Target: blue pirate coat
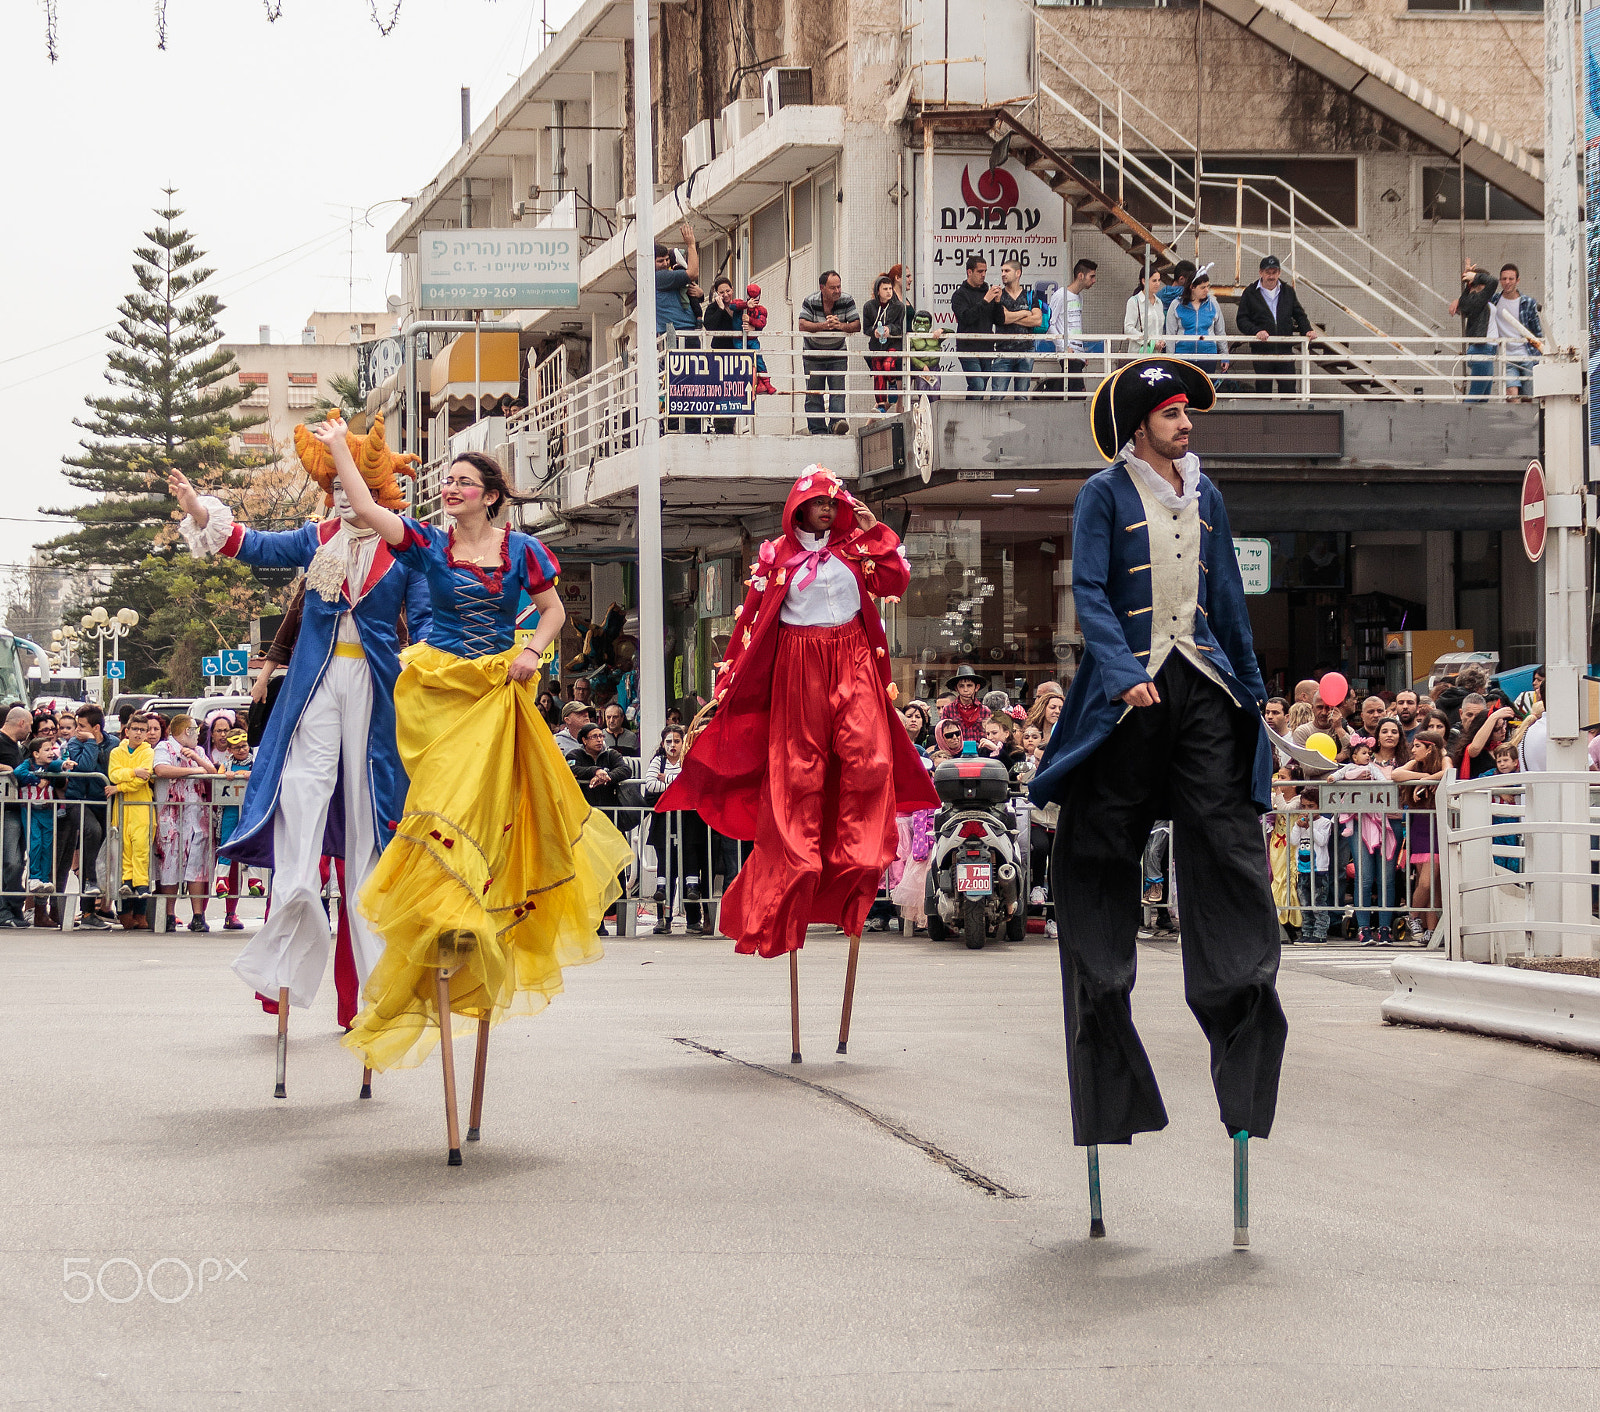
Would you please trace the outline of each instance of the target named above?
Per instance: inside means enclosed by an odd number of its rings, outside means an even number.
[[[394,690],[399,671],[398,626],[403,605],[411,641],[424,641],[433,618],[424,574],[400,564],[380,537],[362,596],[352,612],[372,678],[372,704],[366,763],[376,842],[380,850],[387,844],[402,813],[409,782],[400,761],[395,736]],[[331,604],[314,591],[306,593],[300,633],[253,766],[237,826],[219,856],[250,866],[270,867],[273,863],[273,824],[290,740],[332,658],[340,615],[351,610],[349,583]],[[332,519],[282,533],[257,532],[235,524],[220,552],[251,565],[306,568],[320,545],[337,531],[340,521]],[[343,856],[343,789],[334,789],[322,852]]]
[[[1128,708],[1119,698],[1129,688],[1151,680],[1146,664],[1150,656],[1153,609],[1150,573],[1151,552],[1144,504],[1121,458],[1086,482],[1075,503],[1073,533],[1073,589],[1076,612],[1085,643],[1084,654],[1029,791],[1037,805],[1065,802],[1069,774],[1108,737]],[[1253,647],[1252,634],[1224,502],[1218,490],[1203,474],[1200,479],[1201,559],[1194,641],[1213,663],[1238,706],[1258,716],[1266,695]],[[1263,721],[1257,738],[1250,797],[1263,812],[1270,808],[1271,752]]]

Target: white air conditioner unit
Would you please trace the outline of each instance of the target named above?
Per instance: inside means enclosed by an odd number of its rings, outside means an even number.
[[[771,120],[780,108],[812,104],[812,75],[810,67],[773,67],[764,74],[762,83],[763,107],[766,120]]]
[[[723,110],[721,119],[726,141],[730,147],[744,139],[760,125],[764,116],[761,101],[756,99],[741,99],[727,105]]]
[[[685,178],[711,162],[716,155],[716,145],[712,119],[703,119],[685,133],[682,139],[682,158],[683,174]]]

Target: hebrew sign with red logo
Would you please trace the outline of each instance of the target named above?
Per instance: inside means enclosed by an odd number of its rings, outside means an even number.
[[[1022,283],[1030,288],[1069,280],[1071,270],[1065,270],[1065,208],[1062,198],[1014,159],[992,170],[984,153],[935,154],[932,198],[934,205],[932,271],[920,271],[914,301],[917,308],[931,311],[936,328],[954,328],[949,298],[966,276],[967,259],[979,255],[987,263],[986,283],[1000,284],[1000,263],[1011,257],[1022,263]]]

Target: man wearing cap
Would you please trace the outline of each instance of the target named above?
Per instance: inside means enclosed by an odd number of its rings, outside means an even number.
[[[1255,392],[1271,394],[1275,390],[1292,396],[1297,390],[1294,362],[1284,360],[1293,354],[1293,346],[1271,342],[1274,337],[1307,336],[1320,339],[1322,332],[1312,326],[1292,285],[1282,281],[1280,261],[1275,255],[1268,255],[1260,261],[1260,279],[1248,287],[1240,297],[1236,317],[1236,327],[1241,336],[1254,340],[1256,383]]]
[[[1184,900],[1182,952],[1187,1002],[1209,1040],[1214,1088],[1228,1133],[1266,1136],[1271,1127],[1287,1025],[1275,990],[1279,940],[1259,815],[1270,808],[1271,755],[1260,712],[1265,697],[1223,499],[1187,448],[1191,413],[1211,408],[1215,392],[1205,373],[1180,359],[1136,359],[1102,382],[1093,399],[1091,417],[1097,447],[1113,463],[1086,483],[1074,506],[1073,592],[1085,653],[1029,791],[1036,806],[1062,805],[1053,853],[1075,1142],[1092,1148],[1165,1127],[1167,1113],[1131,1016],[1142,851],[1154,820],[1172,819],[1178,892]]]
[[[945,705],[940,711],[940,720],[957,723],[962,731],[963,741],[981,741],[984,723],[990,714],[984,708],[979,698],[983,680],[971,665],[963,665],[947,682],[947,690],[955,692],[956,700]]]
[[[580,748],[579,731],[594,720],[591,707],[580,701],[574,700],[566,702],[562,709],[562,725],[560,730],[554,733],[553,739],[564,756],[569,756]]]

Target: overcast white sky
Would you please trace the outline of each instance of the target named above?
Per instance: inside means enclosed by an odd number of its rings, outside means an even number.
[[[263,0],[168,0],[168,48],[157,50],[152,0],[59,0],[59,62],[47,61],[43,0],[21,0],[0,9],[0,52],[6,56],[6,81],[0,85],[0,129],[7,138],[8,226],[14,237],[3,301],[6,337],[0,345],[0,413],[6,433],[1,517],[29,517],[74,499],[58,467],[82,434],[71,424],[86,395],[104,391],[105,328],[131,286],[131,251],[169,184],[216,276],[229,341],[255,341],[259,324],[271,324],[277,342],[297,338],[307,312],[348,308],[348,212],[416,192],[459,145],[459,88],[471,85],[475,126],[540,50],[541,0],[405,0],[394,32],[384,39],[370,19],[369,0],[282,0],[280,20],[268,24]],[[382,239],[403,208],[379,206],[355,233],[354,307],[382,309],[397,275]],[[0,567],[28,561],[30,546],[54,534],[50,525],[0,520]],[[578,8],[577,0],[548,0],[548,22],[556,27]],[[376,0],[386,18],[394,0]]]

